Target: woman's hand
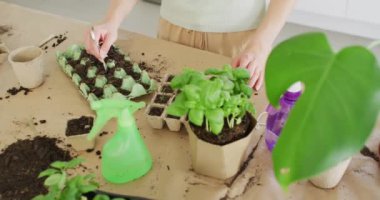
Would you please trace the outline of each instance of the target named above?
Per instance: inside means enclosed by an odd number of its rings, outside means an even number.
[[[107,54],[112,44],[116,41],[118,32],[117,33],[118,27],[118,26],[111,23],[104,23],[97,25],[93,26],[93,31],[95,38],[95,42],[91,37],[91,28],[85,32],[85,45],[87,53],[94,55],[98,60],[103,61]],[[101,43],[100,47],[96,45]]]
[[[250,76],[249,86],[255,89],[255,90],[259,90],[263,84],[264,78],[265,67],[267,59],[271,50],[271,43],[264,40],[257,39],[253,37],[248,43],[244,49],[238,56],[233,59],[232,64],[233,67],[239,67],[248,69]]]

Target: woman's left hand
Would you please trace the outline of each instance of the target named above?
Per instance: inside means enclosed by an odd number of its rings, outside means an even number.
[[[249,86],[256,90],[256,91],[260,89],[263,83],[264,79],[265,67],[267,59],[271,50],[271,44],[263,40],[252,38],[248,43],[242,52],[238,56],[233,59],[232,64],[233,67],[239,67],[248,69],[250,75]]]

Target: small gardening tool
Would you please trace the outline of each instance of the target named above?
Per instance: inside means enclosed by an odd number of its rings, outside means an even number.
[[[113,118],[117,118],[118,127],[113,137],[104,144],[102,152],[102,174],[106,180],[112,183],[125,183],[136,179],[146,174],[152,168],[152,158],[139,133],[133,114],[137,110],[145,106],[144,102],[137,103],[129,100],[113,99],[105,99],[98,101],[91,102],[91,108],[96,111],[97,116],[93,127],[88,136],[90,140],[94,139],[106,123]]]
[[[94,29],[95,28],[91,27],[90,34],[91,38],[95,43],[96,44],[98,49],[99,49],[99,53],[100,51],[101,46],[100,44],[98,40],[97,41],[95,35],[94,30]],[[101,61],[103,65],[105,71],[107,71],[107,69],[106,65],[104,61],[104,59],[101,60]]]

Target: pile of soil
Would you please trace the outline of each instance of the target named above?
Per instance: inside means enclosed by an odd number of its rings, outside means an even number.
[[[129,95],[129,91],[121,89],[122,79],[118,79],[114,77],[114,72],[116,68],[120,68],[124,69],[127,74],[128,75],[132,76],[135,81],[139,83],[147,90],[150,86],[141,82],[140,78],[141,74],[133,72],[133,63],[129,61],[124,60],[124,55],[119,53],[113,45],[109,51],[107,57],[105,58],[105,62],[111,60],[115,60],[115,67],[110,69],[105,70],[102,63],[92,55],[87,53],[86,51],[82,51],[80,58],[77,62],[71,59],[68,59],[68,64],[70,64],[74,69],[73,73],[77,73],[81,78],[82,82],[86,83],[90,89],[90,93],[92,93],[100,99],[104,98],[103,97],[103,89],[95,87],[95,82],[96,78],[87,78],[87,71],[91,66],[95,66],[98,70],[97,69],[96,75],[103,75],[108,79],[108,84],[112,84],[121,94],[125,95]],[[83,58],[87,58],[91,61],[87,61],[86,65],[81,65],[79,61]]]
[[[51,163],[55,161],[68,161],[72,159],[68,151],[62,150],[56,145],[59,141],[55,138],[41,137],[40,136],[32,139],[23,140],[19,140],[6,148],[0,155],[0,199],[24,200],[32,198],[37,195],[47,193],[47,191],[43,185],[44,180],[43,178],[39,179],[37,178],[40,172],[48,168]]]
[[[200,127],[195,125],[190,122],[190,126],[196,136],[201,139],[209,143],[219,145],[225,145],[246,137],[252,130],[256,125],[257,122],[253,118],[250,114],[247,113],[243,118],[241,123],[237,125],[235,125],[232,129],[228,127],[227,121],[225,120],[223,129],[219,135],[216,135],[211,132],[206,131],[205,124],[205,122],[202,127]]]
[[[71,136],[85,134],[89,133],[93,125],[93,117],[81,116],[81,117],[76,119],[72,119],[67,122],[66,133],[65,131],[66,136]]]

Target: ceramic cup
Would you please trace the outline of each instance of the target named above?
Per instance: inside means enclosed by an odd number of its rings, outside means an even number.
[[[28,46],[26,47],[22,47],[17,49],[13,51],[9,54],[8,60],[12,66],[13,69],[17,78],[20,83],[20,85],[26,88],[35,88],[42,84],[44,80],[43,76],[43,72],[42,59],[43,52],[40,48],[33,46]]]
[[[2,64],[6,59],[8,55],[9,51],[7,47],[6,47],[4,43],[0,42],[0,64]]]

